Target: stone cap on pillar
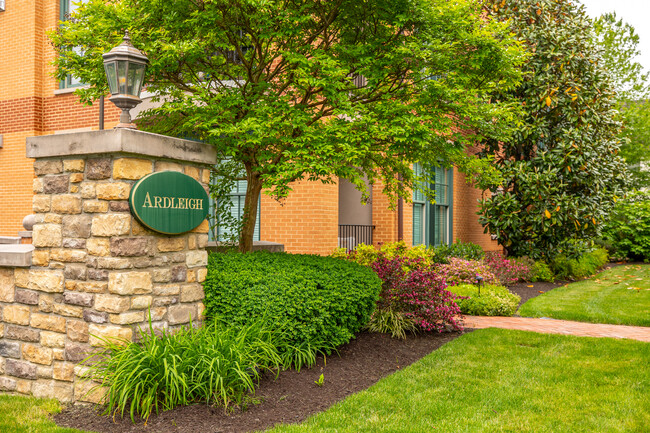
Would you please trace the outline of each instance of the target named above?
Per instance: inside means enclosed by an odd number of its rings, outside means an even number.
[[[27,137],[27,157],[34,158],[66,157],[80,155],[117,154],[129,154],[176,160],[211,165],[217,163],[217,156],[215,148],[211,145],[195,141],[187,140],[130,129],[119,128],[113,129],[31,137]]]

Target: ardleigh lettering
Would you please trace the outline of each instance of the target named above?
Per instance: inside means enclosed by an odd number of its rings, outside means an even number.
[[[147,191],[142,207],[145,208],[180,209],[203,210],[203,200],[199,198],[167,197],[163,196],[153,196],[153,199]]]

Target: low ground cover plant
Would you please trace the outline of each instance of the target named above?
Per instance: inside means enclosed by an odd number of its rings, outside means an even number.
[[[534,261],[526,257],[518,258],[506,258],[501,251],[492,251],[487,253],[486,253],[484,261],[486,263],[502,285],[508,285],[513,284],[519,281],[527,280],[529,278]]]
[[[517,295],[512,293],[504,286],[489,284],[480,286],[480,291],[478,285],[466,284],[462,284],[449,287],[449,290],[459,296],[456,302],[463,314],[485,316],[511,316],[516,312],[521,298]]]
[[[483,250],[479,245],[469,242],[465,243],[460,241],[457,241],[448,245],[443,244],[433,248],[435,259],[437,263],[448,263],[448,258],[453,257],[465,260],[473,260],[477,261],[481,260],[486,256]]]
[[[214,253],[209,256],[208,274],[204,284],[206,313],[207,318],[217,316],[236,326],[248,324],[262,317],[274,326],[282,328],[286,345],[281,356],[291,357],[295,354],[294,364],[299,367],[304,363],[301,354],[316,351],[329,353],[336,347],[347,342],[367,324],[378,298],[382,282],[371,269],[354,263],[322,256],[276,253],[257,252],[248,254],[234,253]]]
[[[436,265],[435,269],[445,280],[449,285],[464,284],[473,284],[477,282],[477,277],[482,278],[482,282],[486,284],[497,284],[499,281],[488,265],[480,261],[472,260],[465,260],[453,257],[449,257],[448,263]]]
[[[572,258],[562,255],[556,257],[551,264],[551,268],[558,279],[565,280],[573,280],[585,278],[592,275],[608,262],[608,252],[604,249],[600,248],[592,251],[588,251],[576,258]]]
[[[555,276],[549,265],[543,261],[537,261],[532,265],[528,279],[531,282],[543,281],[544,282],[555,282]]]
[[[632,260],[642,261],[646,261],[650,260],[650,193],[644,192],[637,192],[624,199],[619,201],[614,208],[610,220],[605,226],[603,230],[603,237],[611,243],[612,254],[618,258],[628,258]]]

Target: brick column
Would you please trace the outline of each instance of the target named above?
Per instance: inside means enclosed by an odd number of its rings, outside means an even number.
[[[125,129],[117,129],[60,135],[33,137],[27,140],[28,157],[35,158],[33,251],[31,268],[17,268],[0,275],[10,290],[3,295],[1,331],[4,339],[0,345],[0,388],[41,397],[55,397],[62,401],[96,401],[99,396],[85,396],[90,384],[77,381],[75,364],[82,360],[100,341],[97,337],[135,338],[138,327],[146,327],[149,310],[155,328],[175,328],[202,317],[203,282],[207,273],[207,221],[188,233],[172,236],[160,235],[140,225],[130,214],[128,200],[131,187],[142,177],[155,171],[173,170],[182,172],[196,179],[207,189],[210,173],[209,166],[216,162],[214,148],[204,144]]]

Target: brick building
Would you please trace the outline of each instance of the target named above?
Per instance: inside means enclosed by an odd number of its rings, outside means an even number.
[[[92,106],[82,106],[73,92],[80,84],[72,76],[60,83],[52,77],[54,51],[46,35],[74,7],[69,0],[6,0],[4,10],[0,12],[0,43],[4,47],[0,56],[0,174],[0,235],[13,236],[20,230],[23,217],[32,212],[33,161],[25,157],[25,138],[32,136],[100,129],[100,102],[96,101]],[[438,204],[432,205],[416,194],[412,203],[403,202],[397,209],[391,210],[379,184],[373,187],[370,202],[366,205],[360,204],[360,194],[346,181],[328,185],[307,181],[295,183],[292,194],[281,204],[262,194],[256,239],[284,244],[288,252],[327,254],[344,241],[367,241],[371,232],[373,243],[396,241],[402,237],[408,244],[452,242],[458,240],[477,243],[487,250],[499,249],[498,244],[485,234],[476,217],[476,202],[482,192],[466,184],[463,175],[455,169],[449,171],[437,170]],[[106,129],[117,124],[119,112],[108,100],[104,105],[104,118]],[[244,200],[233,190],[233,199],[237,205]],[[239,190],[246,189],[240,181]]]

